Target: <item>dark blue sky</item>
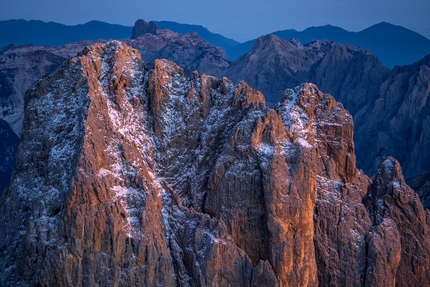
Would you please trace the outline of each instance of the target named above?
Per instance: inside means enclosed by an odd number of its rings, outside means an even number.
[[[67,24],[80,24],[93,20],[99,20],[107,22],[132,26],[137,19],[142,18],[146,20],[168,20],[182,23],[197,24],[203,25],[213,32],[219,33],[239,41],[245,41],[278,30],[293,29],[302,30],[308,27],[330,24],[341,27],[350,31],[358,31],[383,21],[408,28],[430,38],[430,0],[278,0],[156,0],[152,1],[144,0],[0,0],[0,20],[18,19],[52,21]]]

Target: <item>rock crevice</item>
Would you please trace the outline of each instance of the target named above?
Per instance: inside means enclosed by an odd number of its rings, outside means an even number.
[[[307,83],[285,91],[281,100],[273,109],[267,108],[263,95],[242,82],[237,85],[228,80],[194,73],[188,76],[181,67],[167,60],[156,60],[151,71],[146,67],[137,51],[120,42],[115,41],[92,46],[31,88],[27,95],[23,134],[18,150],[16,169],[11,185],[0,201],[0,251],[2,255],[0,283],[53,286],[128,286],[132,285],[153,286],[330,286],[405,286],[405,277],[414,276],[415,286],[424,286],[429,270],[425,255],[429,254],[427,217],[417,196],[404,182],[399,165],[392,159],[383,162],[373,182],[355,167],[352,117],[333,97],[320,91],[314,84]]]

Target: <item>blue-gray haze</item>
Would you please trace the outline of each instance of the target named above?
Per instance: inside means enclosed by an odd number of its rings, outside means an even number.
[[[359,31],[372,25],[384,21],[410,29],[430,39],[430,18],[428,14],[430,10],[430,0],[424,0],[312,0],[162,0],[64,0],[0,0],[0,20],[18,19],[52,21],[65,24],[80,24],[93,20],[100,20],[106,22],[132,26],[135,20],[142,18],[146,20],[167,20],[185,23],[203,25],[212,31],[239,41],[245,41],[278,30],[293,29],[302,30],[310,26],[319,26],[329,24],[341,27],[351,31]]]

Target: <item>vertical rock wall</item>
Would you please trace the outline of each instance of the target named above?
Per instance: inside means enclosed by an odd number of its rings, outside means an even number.
[[[352,118],[343,106],[312,84],[305,84],[284,92],[282,99],[272,110],[266,107],[263,95],[242,83],[234,85],[226,78],[220,79],[195,73],[186,77],[183,69],[167,60],[156,60],[152,70],[147,69],[136,50],[116,41],[88,48],[51,76],[39,82],[27,94],[23,136],[18,148],[16,171],[11,186],[0,200],[0,251],[2,255],[0,281],[3,285],[84,286],[358,286],[406,286],[407,279],[413,275],[415,286],[426,286],[429,269],[426,259],[429,254],[427,216],[416,194],[405,185],[398,164],[392,160],[383,164],[373,182],[355,167]]]

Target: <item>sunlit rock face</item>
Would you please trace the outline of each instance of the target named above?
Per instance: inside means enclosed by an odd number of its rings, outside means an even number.
[[[24,94],[33,82],[48,74],[55,72],[65,61],[75,56],[87,46],[100,42],[104,43],[107,40],[86,40],[55,47],[27,45],[22,46],[10,45],[0,49],[0,120],[6,121],[15,134],[20,138],[24,114]],[[147,23],[147,27],[139,28],[141,21],[137,21],[136,28],[139,32],[137,39],[124,39],[128,45],[138,49],[144,62],[152,64],[156,59],[165,58],[176,62],[182,66],[188,75],[195,70],[204,73],[212,73],[228,66],[225,54],[222,50],[209,44],[194,33],[188,33],[183,35],[167,30],[159,30],[153,22]],[[11,141],[4,137],[0,137],[0,145],[10,151],[11,156],[0,157],[0,172],[5,171],[0,179],[0,192],[10,184],[10,176],[13,171],[14,153],[16,146],[16,141]]]
[[[304,45],[294,39],[286,41],[274,35],[267,35],[257,39],[251,50],[219,73],[235,81],[245,80],[250,86],[264,92],[270,107],[279,101],[279,96],[286,87],[293,87],[304,82],[313,82],[323,91],[331,94],[354,116],[355,130],[355,143],[358,167],[362,169],[369,175],[375,174],[382,159],[387,156],[394,156],[401,163],[406,179],[416,177],[430,169],[430,139],[429,135],[430,121],[429,117],[430,111],[430,53],[419,61],[408,65],[395,67],[391,70],[384,66],[371,51],[349,45],[326,41],[313,41]],[[420,200],[427,201],[423,195]]]
[[[15,175],[0,202],[0,251],[0,285],[53,286],[287,286],[405,286],[400,278],[419,273],[415,286],[423,286],[430,267],[419,259],[429,255],[427,240],[416,246],[411,240],[426,237],[428,215],[424,212],[415,193],[405,185],[398,166],[395,173],[378,174],[373,182],[355,167],[352,117],[339,103],[312,84],[304,84],[284,91],[281,101],[272,109],[266,107],[264,96],[243,83],[234,86],[226,77],[221,79],[196,73],[188,75],[175,63],[165,60],[156,60],[151,70],[147,68],[137,51],[120,42],[93,45],[63,65],[57,72],[34,85],[27,94],[22,138],[18,148]],[[409,198],[401,206],[413,206],[413,211],[398,207],[394,213],[388,204],[382,211],[376,208],[385,194],[393,194],[389,180],[398,180],[403,188],[396,189],[395,198]],[[416,237],[402,234],[416,228],[423,234]],[[404,228],[403,216],[415,224]],[[419,268],[404,266],[416,259]]]

